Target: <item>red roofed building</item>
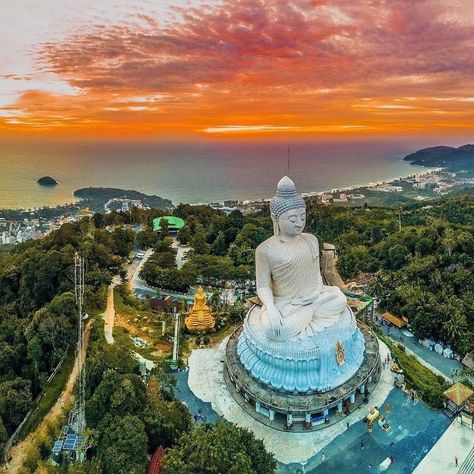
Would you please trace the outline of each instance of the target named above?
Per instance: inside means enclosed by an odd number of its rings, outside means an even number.
[[[148,469],[148,474],[160,474],[161,470],[161,465],[164,457],[165,451],[163,447],[159,446],[153,455],[150,463]]]

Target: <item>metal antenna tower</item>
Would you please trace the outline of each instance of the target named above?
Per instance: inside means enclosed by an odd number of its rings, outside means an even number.
[[[288,144],[287,159],[287,176],[289,176],[290,170],[290,147]]]
[[[79,436],[83,436],[85,428],[85,362],[84,339],[84,331],[83,322],[87,317],[84,313],[83,308],[84,286],[84,259],[76,251],[74,259],[74,273],[75,291],[76,303],[78,311],[78,329],[77,352],[78,373],[77,382],[78,396],[76,404],[76,414],[77,426],[76,431]]]

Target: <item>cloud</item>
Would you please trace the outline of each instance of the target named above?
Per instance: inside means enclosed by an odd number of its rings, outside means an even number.
[[[141,114],[145,129],[212,130],[217,133],[232,132],[233,127],[246,127],[249,131],[271,127],[273,131],[313,130],[311,124],[327,122],[329,129],[349,124],[365,129],[384,112],[394,114],[430,113],[430,97],[460,97],[448,105],[470,114],[467,103],[461,98],[470,97],[474,84],[474,12],[469,7],[469,0],[448,2],[432,0],[369,0],[362,2],[343,0],[337,2],[302,0],[229,0],[199,8],[174,7],[180,19],[163,25],[151,16],[139,15],[134,23],[93,26],[62,41],[43,43],[40,48],[38,63],[43,72],[56,75],[76,90],[83,91],[74,99],[66,96],[65,103],[78,108],[90,107],[86,114],[115,123],[120,112],[120,122],[131,120],[134,126],[138,124],[132,113]],[[422,98],[422,103],[399,104],[400,97]],[[30,102],[26,92],[17,105]],[[370,105],[361,105],[365,99],[372,99]],[[43,103],[46,111],[52,107],[47,103]]]

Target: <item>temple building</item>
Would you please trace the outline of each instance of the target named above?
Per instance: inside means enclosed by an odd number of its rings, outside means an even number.
[[[178,217],[174,216],[164,216],[153,219],[153,229],[156,233],[161,231],[161,220],[164,219],[168,222],[168,230],[173,233],[179,231],[185,224],[184,220]]]

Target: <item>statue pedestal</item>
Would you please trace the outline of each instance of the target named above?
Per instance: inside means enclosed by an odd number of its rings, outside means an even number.
[[[300,430],[313,430],[327,427],[326,419],[330,425],[350,414],[341,412],[343,405],[350,400],[355,400],[355,404],[351,406],[351,411],[364,401],[365,395],[360,393],[362,385],[366,394],[373,391],[379,379],[381,366],[378,341],[374,333],[366,325],[361,325],[357,330],[363,339],[365,349],[362,363],[351,377],[339,386],[325,391],[315,391],[304,393],[295,391],[291,392],[274,388],[255,378],[243,364],[238,353],[245,330],[243,326],[239,327],[230,337],[226,347],[224,373],[224,379],[233,397],[242,408],[254,418],[262,423],[277,429],[283,430],[286,423],[288,414],[292,415],[293,424]]]
[[[242,333],[237,344],[237,353],[242,364],[249,373],[258,381],[278,391],[307,394],[317,392],[326,392],[338,387],[351,378],[357,371],[363,362],[365,343],[363,335],[357,326],[353,314],[348,307],[335,325],[327,329],[301,340],[295,338],[285,341],[273,341],[264,334],[259,323],[260,313],[260,306],[254,306],[249,312],[245,320]]]

